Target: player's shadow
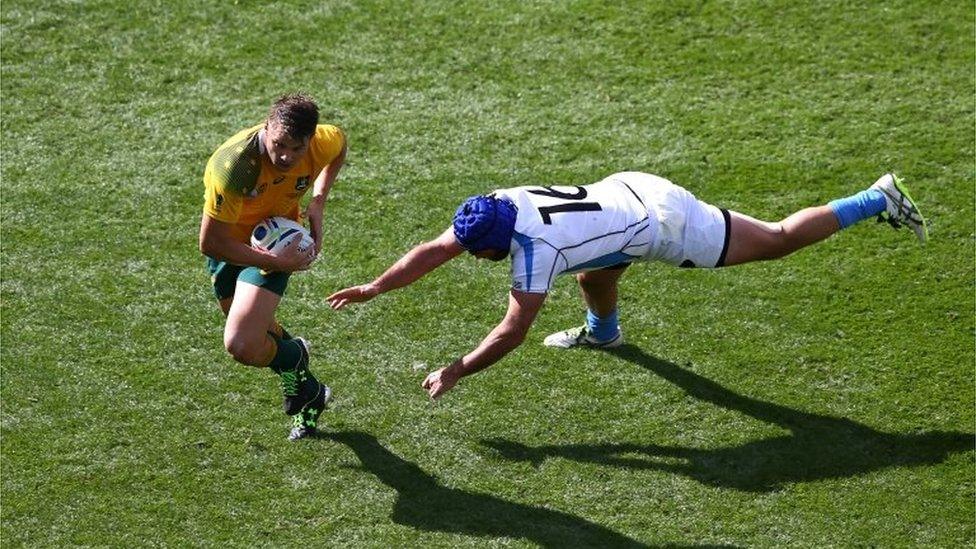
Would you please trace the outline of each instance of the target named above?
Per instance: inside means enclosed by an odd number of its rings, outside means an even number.
[[[717,383],[672,363],[654,357],[631,345],[626,345],[607,352],[649,370],[682,389],[690,396],[786,429],[790,434],[752,441],[738,445],[707,449],[685,446],[627,443],[548,445],[534,447],[503,439],[481,441],[508,459],[529,461],[537,466],[547,458],[559,458],[634,469],[653,469],[685,475],[705,484],[751,492],[764,492],[780,489],[784,484],[855,476],[886,468],[941,464],[950,454],[975,450],[976,436],[972,433],[936,431],[910,434],[886,433],[849,419],[809,413],[738,394]]]
[[[642,543],[595,523],[571,514],[541,507],[512,502],[491,495],[466,491],[441,485],[435,477],[387,449],[372,435],[358,431],[342,431],[323,435],[349,447],[358,457],[364,470],[374,475],[383,483],[398,492],[391,519],[396,523],[423,530],[469,535],[525,539],[544,547],[648,547]]]

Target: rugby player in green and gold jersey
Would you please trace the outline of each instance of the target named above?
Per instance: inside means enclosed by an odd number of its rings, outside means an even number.
[[[338,127],[319,123],[318,106],[304,93],[281,96],[272,106],[265,122],[241,131],[222,144],[210,158],[204,175],[205,199],[199,237],[199,249],[206,256],[216,298],[226,317],[223,346],[235,360],[246,365],[269,368],[280,376],[284,398],[283,409],[294,419],[289,439],[296,440],[315,433],[318,417],[331,398],[331,389],[316,380],[309,370],[308,344],[304,339],[292,337],[274,318],[292,272],[308,269],[322,248],[324,202],[344,162],[347,139]],[[266,217],[280,215],[300,222],[300,201],[310,188],[313,192],[306,213],[315,246],[304,252],[298,251],[297,240],[276,257],[250,246],[250,235],[254,226]]]

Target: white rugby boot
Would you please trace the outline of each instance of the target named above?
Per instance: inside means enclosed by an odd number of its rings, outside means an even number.
[[[622,332],[619,328],[615,337],[606,341],[600,341],[592,338],[589,332],[588,326],[584,325],[579,327],[559,332],[554,333],[546,337],[543,342],[544,346],[559,348],[569,348],[577,346],[596,348],[612,348],[620,346],[624,343]]]
[[[905,224],[912,229],[922,244],[926,242],[928,234],[926,222],[910,195],[904,183],[895,174],[887,173],[880,178],[869,188],[881,191],[885,195],[887,219],[880,213],[878,217],[879,221],[886,221],[896,229]]]

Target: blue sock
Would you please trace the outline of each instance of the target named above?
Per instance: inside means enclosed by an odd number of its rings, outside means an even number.
[[[838,220],[841,230],[858,222],[872,217],[886,210],[886,201],[883,193],[876,189],[869,189],[848,197],[831,201],[829,204]]]
[[[618,333],[618,309],[615,308],[608,316],[601,318],[597,316],[590,310],[587,311],[587,325],[592,338],[599,341],[608,341],[614,338]]]

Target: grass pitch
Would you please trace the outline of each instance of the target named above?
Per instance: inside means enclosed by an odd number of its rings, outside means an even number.
[[[7,1],[0,6],[2,329],[0,333],[2,541],[5,546],[884,546],[973,546],[974,510],[974,11],[966,2],[361,2]],[[905,177],[932,224],[930,245],[920,249],[911,235],[866,222],[782,261],[709,272],[640,265],[623,277],[621,315],[629,345],[614,353],[552,351],[540,346],[545,334],[581,323],[583,309],[571,279],[561,279],[523,347],[432,405],[418,387],[425,374],[469,350],[504,314],[507,270],[461,258],[408,288],[336,314],[323,301],[333,290],[370,279],[412,246],[444,230],[457,203],[469,194],[520,184],[586,184],[623,169],[664,175],[712,203],[768,219],[860,190],[890,169]],[[289,329],[314,341],[313,368],[336,391],[324,438],[288,444],[274,376],[234,364],[221,349],[222,324],[196,244],[205,159],[227,136],[262,119],[273,96],[308,89],[349,137],[350,155],[327,206],[326,258],[293,280],[279,316]]]

